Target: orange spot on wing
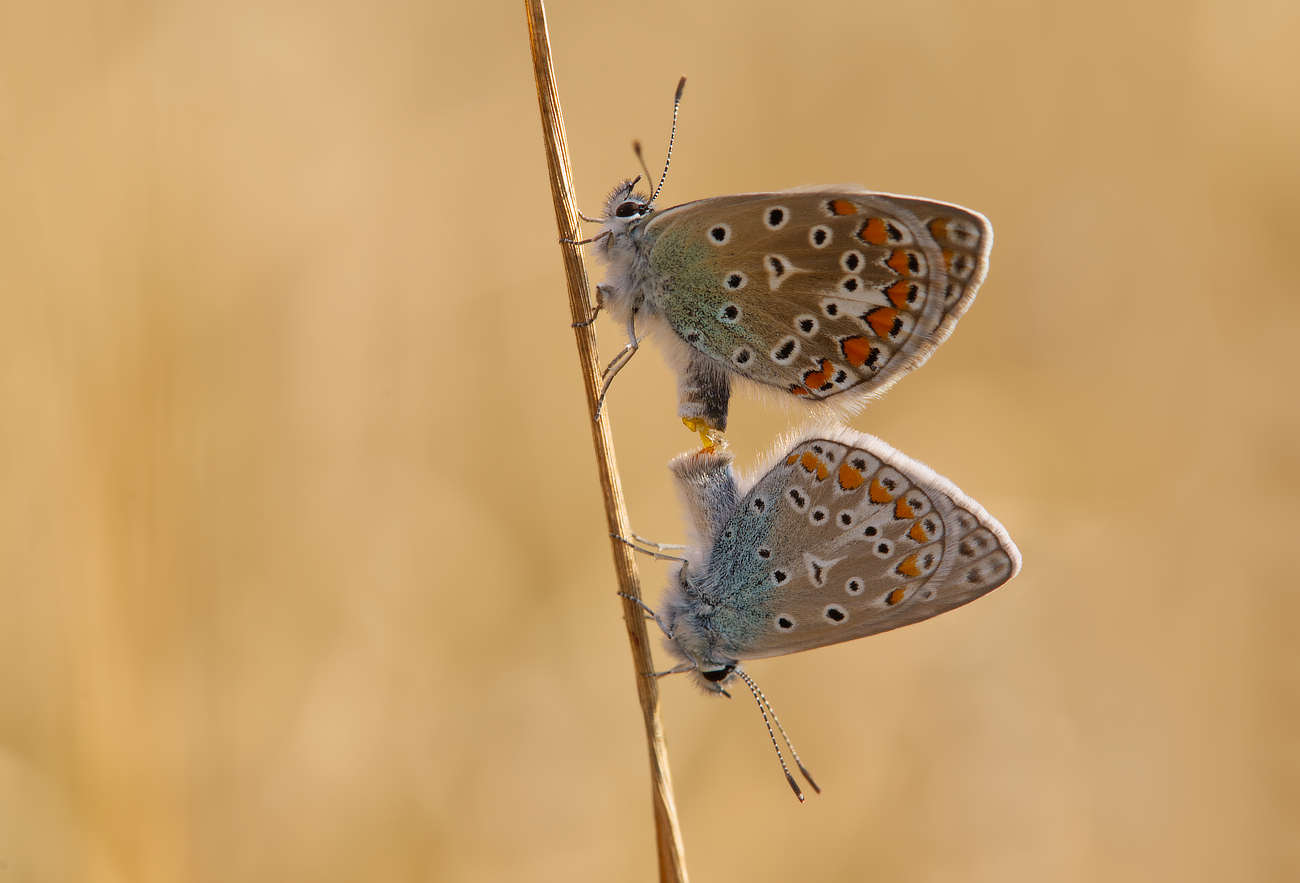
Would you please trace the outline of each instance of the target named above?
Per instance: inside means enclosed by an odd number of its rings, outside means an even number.
[[[915,517],[915,511],[908,502],[906,498],[900,498],[895,505],[894,514],[894,518],[905,519]]]
[[[786,461],[787,465],[793,465],[797,462],[799,458],[797,454],[791,454]]]
[[[917,521],[909,531],[908,536],[912,539],[918,542],[927,542],[930,538],[921,521]]]
[[[832,368],[831,363],[827,360],[823,359],[818,370],[807,372],[803,378],[805,387],[809,389],[820,389],[828,383],[832,372]]]
[[[812,394],[807,389],[802,386],[796,385],[790,385],[789,391],[792,395],[799,396],[808,396]]]
[[[951,250],[942,250],[942,256],[944,261],[945,269],[951,271],[953,262],[954,252]]]
[[[879,218],[870,218],[861,227],[858,232],[858,237],[867,243],[874,245],[882,245],[889,239],[884,222]]]
[[[804,453],[801,460],[803,468],[810,473],[816,473],[818,480],[824,480],[827,475],[827,466],[825,462],[810,451]]]
[[[865,337],[852,337],[841,342],[841,350],[849,363],[854,367],[860,367],[867,363],[871,357],[874,348]]]
[[[840,468],[838,474],[838,482],[840,487],[845,490],[854,490],[861,486],[865,480],[864,474],[847,463],[843,463]]]
[[[894,305],[901,309],[906,307],[911,301],[913,297],[916,286],[912,283],[900,280],[887,287],[884,292]]]
[[[892,252],[889,258],[885,263],[893,270],[900,275],[907,276],[912,274],[910,255],[906,250],[899,249]]]
[[[930,222],[929,227],[930,231],[935,238],[940,239],[948,237],[948,220],[943,218],[938,218]]]
[[[913,554],[906,559],[895,568],[895,572],[901,575],[911,577],[915,577],[919,576],[921,572],[917,564],[918,558],[918,554]],[[902,590],[894,590],[897,592]]]
[[[874,503],[881,504],[891,502],[894,498],[889,492],[881,483],[879,479],[873,479],[869,488],[869,498]]]
[[[855,214],[857,210],[856,205],[846,200],[836,199],[829,202],[829,207],[832,213],[838,216],[843,216]]]
[[[899,588],[892,591],[886,598],[886,603],[893,606],[903,600],[905,593],[904,589]]]
[[[885,307],[878,307],[869,311],[866,315],[866,322],[879,337],[889,337],[898,330],[896,321],[899,314],[898,310]]]

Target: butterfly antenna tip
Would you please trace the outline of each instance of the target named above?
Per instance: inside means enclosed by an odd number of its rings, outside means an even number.
[[[672,150],[674,142],[679,108],[686,80],[684,75],[680,80],[675,93],[673,112],[673,118],[669,144],[663,172],[660,181],[651,198],[650,203],[655,202],[664,184],[671,159]]]

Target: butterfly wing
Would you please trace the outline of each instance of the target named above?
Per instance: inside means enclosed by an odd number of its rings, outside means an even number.
[[[1022,558],[1002,526],[979,505],[946,479],[874,437],[848,430],[819,428],[796,443],[744,495],[715,542],[709,562],[716,581],[710,592],[721,605],[745,610],[743,639],[726,648],[738,659],[781,655],[875,634],[929,618],[974,600],[1010,580],[1019,570]]]
[[[970,305],[986,272],[993,234],[985,217],[952,204],[846,189],[812,188],[711,198],[659,212],[647,223],[646,234],[655,242],[650,254],[651,270],[665,281],[664,317],[678,338],[728,372],[808,401],[830,401],[851,410],[924,362]]]

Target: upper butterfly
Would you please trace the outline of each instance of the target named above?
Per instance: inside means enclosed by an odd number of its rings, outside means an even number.
[[[599,298],[616,320],[627,322],[630,355],[643,335],[659,332],[669,363],[678,374],[679,414],[691,429],[725,431],[733,377],[783,396],[853,414],[870,398],[925,362],[970,306],[986,273],[993,236],[986,217],[956,205],[847,187],[814,187],[709,198],[658,211],[652,198],[634,191],[634,181],[622,184],[609,196],[595,243],[609,270]]]

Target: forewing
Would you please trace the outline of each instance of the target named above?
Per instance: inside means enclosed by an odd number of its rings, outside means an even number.
[[[944,478],[874,437],[846,430],[822,431],[797,443],[741,500],[739,513],[757,496],[770,501],[766,529],[772,554],[762,588],[750,587],[749,595],[762,610],[763,626],[747,637],[741,659],[780,655],[879,633],[929,618],[967,603],[1002,585],[1019,571],[1021,557],[1002,526],[979,505]]]
[[[925,361],[968,307],[986,273],[992,233],[985,217],[958,206],[914,198],[843,189],[808,189],[710,198],[657,213],[646,230],[654,239],[651,267],[666,280],[665,317],[679,337],[737,374],[800,398],[821,401],[844,393],[847,400],[860,401],[881,390]]]

